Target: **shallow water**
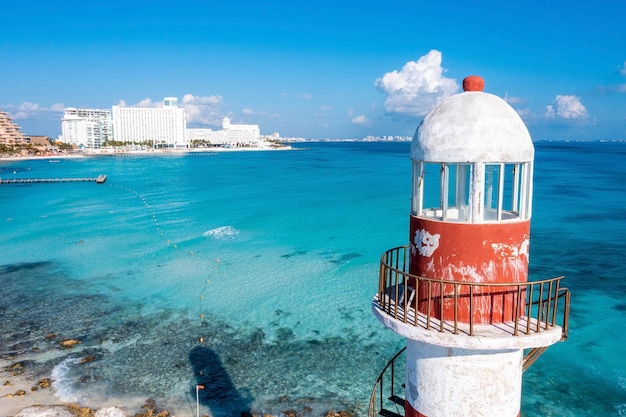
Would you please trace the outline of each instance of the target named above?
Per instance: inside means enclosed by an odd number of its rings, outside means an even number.
[[[387,249],[407,243],[411,171],[408,143],[311,143],[293,151],[235,152],[209,156],[150,157],[103,157],[80,160],[0,162],[0,178],[109,176],[106,184],[82,183],[0,186],[0,314],[0,353],[6,362],[11,354],[28,361],[27,370],[35,376],[55,374],[54,390],[61,400],[96,406],[121,403],[138,408],[149,396],[183,415],[195,414],[195,383],[205,385],[201,405],[215,415],[230,415],[240,409],[271,412],[309,407],[319,414],[333,407],[366,416],[368,398],[377,374],[404,342],[377,322],[370,310],[370,300],[376,290],[380,255]],[[566,275],[565,285],[573,292],[569,341],[552,346],[524,375],[523,416],[619,416],[626,412],[626,364],[622,361],[626,337],[621,331],[626,314],[622,241],[626,238],[626,188],[620,183],[625,173],[626,143],[538,143],[536,159],[530,266],[531,278]],[[83,341],[73,350],[61,350],[58,341],[71,338]]]

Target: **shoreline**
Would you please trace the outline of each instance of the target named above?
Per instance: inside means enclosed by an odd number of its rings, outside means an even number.
[[[36,381],[22,375],[18,375],[7,377],[7,367],[3,367],[1,371],[0,398],[0,416],[5,417],[97,417],[172,417],[190,415],[196,415],[196,409],[191,402],[187,405],[191,408],[186,411],[180,408],[172,408],[167,404],[152,398],[145,399],[141,404],[129,405],[112,399],[105,404],[93,405],[85,405],[78,402],[72,402],[64,401],[55,394],[53,386],[54,382],[51,378],[44,378]],[[325,411],[317,410],[317,414],[310,406],[301,404],[297,409],[289,407],[277,414],[273,414],[260,410],[251,410],[247,412],[242,412],[241,416],[256,417],[276,417],[280,416],[291,417],[309,416],[338,417],[354,417],[351,412],[332,409]],[[206,417],[212,415],[204,403],[199,415]]]
[[[214,410],[203,399],[198,410],[193,394],[177,399],[166,395],[152,396],[148,395],[114,396],[104,396],[96,393],[86,396],[71,396],[59,391],[59,383],[62,379],[54,371],[38,369],[36,365],[62,357],[63,353],[70,354],[67,350],[57,351],[36,351],[30,353],[0,357],[0,417],[173,417],[196,416],[197,409],[202,417],[210,417],[214,411],[218,416],[225,416],[219,406]],[[354,417],[353,411],[334,407],[329,403],[322,405],[314,400],[308,401],[301,399],[290,401],[286,395],[269,409],[265,406],[254,402],[248,404],[246,411],[241,411],[241,417]],[[71,356],[82,365],[92,361],[90,356]]]
[[[57,154],[36,155],[22,156],[10,156],[0,155],[0,162],[7,161],[44,160],[77,159],[93,157],[106,156],[112,157],[119,156],[170,156],[174,155],[179,156],[198,154],[214,154],[232,152],[251,152],[296,150],[292,147],[288,145],[281,147],[234,148],[217,148],[173,149],[120,150],[91,150],[85,153]]]

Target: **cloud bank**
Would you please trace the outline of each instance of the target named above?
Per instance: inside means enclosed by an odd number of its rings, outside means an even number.
[[[39,119],[48,117],[50,115],[57,115],[64,112],[64,105],[61,103],[56,103],[49,107],[40,106],[38,103],[24,102],[17,106],[2,106],[12,115],[10,116],[15,120]]]
[[[375,81],[375,86],[386,95],[385,110],[388,113],[412,116],[423,116],[441,99],[456,93],[459,88],[455,79],[443,77],[444,70],[441,65],[442,61],[442,53],[436,50],[432,50],[427,54],[421,57],[416,61],[407,62],[400,71],[395,70],[387,73]]]

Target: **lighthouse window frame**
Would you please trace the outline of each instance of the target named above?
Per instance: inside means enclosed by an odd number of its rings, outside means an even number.
[[[446,221],[476,223],[526,219],[530,218],[531,214],[533,162],[497,163],[468,162],[460,163],[452,163],[413,161],[413,191],[411,201],[411,211],[412,215]]]
[[[446,221],[465,222],[470,221],[470,187],[472,175],[472,163],[429,163],[420,161],[413,164],[413,177],[412,214]]]
[[[448,221],[468,222],[470,217],[470,185],[472,169],[470,163],[442,163],[441,166],[441,196],[442,220]]]
[[[530,201],[532,165],[528,162],[523,163],[489,163],[484,165],[484,185],[482,199],[482,221],[498,221],[530,218]]]

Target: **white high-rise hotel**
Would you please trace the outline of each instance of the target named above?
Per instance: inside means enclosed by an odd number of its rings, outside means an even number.
[[[113,140],[130,144],[148,145],[152,147],[179,148],[188,148],[191,140],[199,140],[210,143],[215,146],[236,146],[257,147],[260,143],[260,130],[258,125],[231,124],[229,118],[224,118],[222,124],[223,130],[215,131],[208,129],[186,129],[186,110],[177,106],[177,98],[171,97],[165,97],[161,108],[149,108],[113,106],[111,110],[65,108],[62,123],[62,141],[88,148],[101,148],[107,140]]]
[[[163,108],[144,108],[112,106],[112,115],[114,135],[116,141],[138,144],[148,144],[159,147],[166,147],[185,148],[189,146],[186,136],[186,128],[185,109],[177,107],[177,98],[171,97],[165,97]]]
[[[65,142],[89,148],[100,148],[106,140],[112,140],[111,110],[86,109],[66,108],[64,114],[62,121],[62,137]]]

